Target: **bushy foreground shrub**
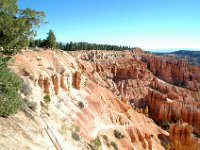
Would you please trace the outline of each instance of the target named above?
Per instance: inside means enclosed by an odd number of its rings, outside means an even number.
[[[0,116],[2,117],[6,117],[17,112],[20,107],[21,103],[21,98],[19,93],[17,92],[20,90],[21,86],[21,79],[8,68],[6,64],[5,60],[1,55],[0,58]]]
[[[43,98],[46,103],[50,103],[51,99],[49,95],[45,95],[44,98]]]

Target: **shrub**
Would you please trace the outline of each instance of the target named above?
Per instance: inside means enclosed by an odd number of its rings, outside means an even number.
[[[76,141],[80,141],[80,138],[78,134],[73,132],[72,134],[72,138]]]
[[[114,136],[118,139],[124,138],[124,136],[120,131],[116,130],[114,130]]]
[[[80,101],[79,102],[78,104],[81,109],[85,108],[84,107],[84,103]]]
[[[118,150],[118,145],[114,142],[112,140],[111,145],[115,148],[113,149]]]
[[[52,100],[51,99],[49,95],[45,95],[44,98],[43,98],[46,103],[48,103]]]
[[[98,136],[97,138],[96,138],[92,141],[95,145],[95,146],[99,147],[101,144],[101,142]]]
[[[101,142],[99,138],[99,137],[94,138],[96,139],[89,141],[91,142],[91,146],[96,149],[100,146],[101,146]]]
[[[21,105],[21,97],[18,92],[20,90],[21,84],[21,79],[15,74],[9,70],[6,64],[5,59],[2,58],[2,56],[0,56],[0,116],[2,117],[6,117],[17,112],[19,109]]]

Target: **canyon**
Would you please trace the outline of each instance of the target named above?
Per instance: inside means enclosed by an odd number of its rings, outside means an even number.
[[[0,140],[0,144],[3,149],[37,149],[64,149],[68,150],[85,149],[98,149],[141,150],[145,149],[152,150],[160,150],[164,149],[173,150],[200,150],[200,140],[196,135],[200,135],[200,66],[193,66],[188,64],[186,60],[181,60],[170,57],[159,56],[146,52],[137,47],[132,50],[116,51],[75,51],[67,52],[59,50],[40,50],[36,51],[24,50],[20,53],[14,56],[10,68],[23,79],[23,83],[32,91],[28,94],[21,92],[22,97],[28,101],[33,102],[38,105],[34,111],[28,107],[24,108],[16,114],[8,118],[0,118],[0,129],[1,133]],[[168,124],[168,130],[161,125],[166,121]],[[102,144],[98,145],[93,141],[98,141]]]

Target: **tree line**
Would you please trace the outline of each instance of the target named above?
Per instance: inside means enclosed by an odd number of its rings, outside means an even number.
[[[129,50],[133,48],[131,47],[125,46],[121,46],[105,44],[100,44],[84,42],[72,42],[72,41],[65,44],[63,43],[54,41],[52,45],[54,45],[54,47],[49,47],[49,45],[47,43],[48,40],[46,39],[40,40],[42,39],[35,39],[37,40],[32,40],[30,41],[30,45],[28,46],[33,47],[38,47],[55,48],[60,49],[65,51],[69,51],[86,50]]]

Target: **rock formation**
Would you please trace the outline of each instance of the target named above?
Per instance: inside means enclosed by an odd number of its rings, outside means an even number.
[[[80,90],[81,76],[80,72],[76,71],[74,74],[73,79],[73,85],[76,89]]]
[[[160,141],[159,136],[163,135],[167,141],[168,133],[157,125],[148,117],[152,117],[156,121],[166,121],[173,122],[181,119],[190,125],[175,125],[170,129],[169,144],[173,150],[184,148],[190,149],[193,146],[189,143],[196,143],[196,139],[190,136],[192,131],[190,127],[193,127],[194,132],[199,133],[200,125],[199,111],[200,105],[198,101],[200,96],[198,89],[198,74],[194,72],[199,70],[192,67],[180,62],[171,62],[166,59],[149,57],[149,55],[138,48],[133,51],[82,51],[74,52],[52,51],[48,50],[44,51],[25,51],[15,56],[16,60],[12,69],[23,78],[27,79],[30,84],[34,94],[29,98],[38,104],[43,100],[44,94],[51,96],[51,103],[49,103],[49,116],[43,116],[46,122],[55,134],[64,149],[91,149],[85,144],[98,137],[104,143],[103,135],[108,135],[108,145],[112,140],[116,143],[119,149],[154,149],[165,150]],[[17,126],[8,127],[3,124],[0,127],[0,131],[5,135],[14,128],[20,128],[19,137],[24,137],[22,141],[27,141],[28,144],[22,143],[23,147],[19,145],[19,139],[14,136],[13,145],[18,145],[20,150],[29,145],[35,149],[47,149],[47,146],[52,144],[48,137],[43,132],[43,128],[47,126],[42,123],[40,111],[43,107],[39,106],[37,114],[35,116],[36,124],[32,130],[28,125],[28,131],[24,130],[26,125],[34,122],[19,114],[13,117],[25,118],[20,124],[15,122]],[[70,135],[73,131],[71,126],[77,125],[81,130],[77,133],[81,139],[79,142],[74,141]],[[113,130],[118,130],[124,134],[124,138],[119,140],[113,136]],[[187,88],[182,88],[168,83],[181,84],[183,80],[186,84]],[[28,74],[20,73],[21,65]],[[1,143],[5,138],[9,141],[12,136],[0,138]],[[23,133],[28,133],[32,136],[27,136],[30,140],[23,136]],[[75,145],[79,148],[68,148],[69,145]],[[44,135],[37,134],[37,138],[34,138],[35,133],[41,133]],[[38,55],[40,58],[40,64],[38,67]],[[14,118],[14,122],[22,119]],[[98,149],[106,147],[106,143]],[[35,78],[38,84],[34,85]],[[180,71],[174,71],[173,66],[176,70],[180,69]],[[80,108],[80,103],[84,106]],[[38,131],[38,126],[42,129]],[[178,75],[184,72],[184,75]],[[38,90],[39,86],[42,90]],[[73,90],[75,88],[80,90]]]
[[[48,95],[50,95],[50,89],[49,91],[50,83],[49,78],[46,77],[44,80],[44,92]]]
[[[195,131],[199,133],[200,126],[197,120],[199,120],[199,110],[198,106],[196,102],[192,100],[192,96],[193,96],[194,99],[194,95],[192,95],[194,92],[187,91],[187,89],[184,91],[182,88],[180,92],[178,87],[176,88],[170,85],[165,85],[160,82],[155,78],[151,81],[150,87],[151,85],[152,90],[149,90],[148,96],[147,96],[150,108],[151,113],[153,118],[158,121],[163,121],[167,120],[171,122],[175,121],[179,118],[193,126]],[[187,98],[185,97],[184,93],[188,93]],[[191,97],[188,96],[190,93]]]
[[[60,76],[60,85],[63,90],[67,90],[66,84],[65,83],[65,79],[64,72],[62,72]]]
[[[41,75],[40,76],[38,80],[38,85],[41,87],[39,88],[43,88],[44,82],[44,81]]]
[[[142,56],[142,60],[145,62],[147,62],[147,66],[152,73],[165,81],[169,83],[173,83],[174,84],[182,87],[186,87],[191,90],[199,90],[200,88],[200,76],[198,72],[200,71],[200,67],[198,66],[194,66],[188,65],[187,61],[183,60],[179,60],[176,58],[172,58],[157,56],[149,54],[150,55],[144,55]]]
[[[169,134],[169,138],[170,142],[168,148],[168,150],[186,150],[188,149],[193,150],[197,150],[199,149],[199,145],[197,140],[193,136],[192,134],[193,130],[192,126],[185,123],[178,122],[177,124],[172,124],[170,125]]]
[[[142,149],[146,149],[151,150],[153,149],[151,137],[149,134],[145,133],[141,133],[138,129],[134,129],[128,128],[127,131],[130,137],[132,144],[135,145],[138,141],[140,144]]]
[[[57,75],[55,74],[56,75],[52,75],[51,78],[53,83],[54,89],[55,94],[57,95],[59,91],[59,80]]]

